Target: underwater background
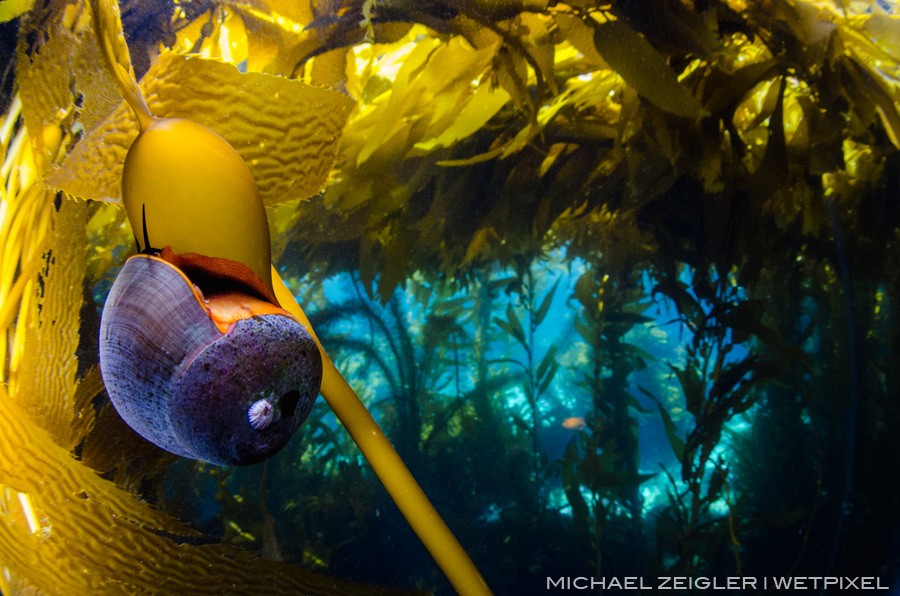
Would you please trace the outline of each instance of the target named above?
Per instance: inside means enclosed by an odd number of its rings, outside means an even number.
[[[819,0],[487,1],[126,0],[119,7],[133,67],[154,113],[194,118],[229,140],[251,168],[269,212],[274,262],[330,353],[496,594],[544,592],[549,578],[867,576],[900,591],[900,116],[900,22],[896,3]],[[135,241],[119,203],[121,165],[136,128],[100,58],[88,4],[77,0],[6,0],[0,7],[0,176],[0,369],[0,589],[4,593],[360,593],[379,589],[453,592],[341,424],[321,398],[289,444],[264,464],[231,468],[178,458],[143,440],[119,418],[103,388],[97,360],[98,325],[106,294]]]

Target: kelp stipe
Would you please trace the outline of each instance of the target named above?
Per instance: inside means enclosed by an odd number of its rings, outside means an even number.
[[[321,345],[316,338],[324,365],[321,392],[360,448],[401,511],[453,585],[461,594],[489,593],[486,583],[452,533],[437,513],[402,461],[347,382],[331,362]],[[121,91],[138,118],[143,134],[152,131],[154,121],[131,74],[130,61],[121,33],[121,26],[115,6],[99,0],[90,0],[103,56]],[[263,235],[241,226],[236,235],[229,236],[230,243],[248,247],[248,254],[236,259],[253,269],[267,283],[267,272],[258,271],[256,256],[269,254],[268,227]],[[192,228],[193,221],[183,220],[171,226],[167,224],[163,233],[157,227],[151,236],[144,234],[145,242],[149,244],[150,239],[161,246],[183,242],[194,242],[198,231]],[[314,338],[314,333],[302,309],[272,268],[274,283],[275,296],[280,304],[302,323]],[[157,198],[149,188],[140,199],[142,216],[144,204],[153,209],[152,203]],[[214,211],[221,208],[216,195],[207,195],[205,208]],[[144,222],[136,222],[135,209],[128,209],[133,230],[139,230]],[[142,165],[154,155],[142,154],[139,158]],[[219,238],[225,229],[206,230]],[[181,136],[175,134],[174,141],[185,141]],[[206,133],[204,129],[198,133],[202,138]]]
[[[380,428],[341,373],[336,368],[314,333],[304,312],[273,268],[275,291],[280,303],[307,327],[319,347],[323,360],[322,394],[338,418],[345,426],[404,516],[458,592],[462,594],[481,594],[490,592],[485,582],[467,554],[428,499]]]

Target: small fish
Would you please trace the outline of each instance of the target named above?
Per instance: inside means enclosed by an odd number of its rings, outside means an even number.
[[[575,430],[579,430],[584,428],[587,426],[584,417],[569,417],[564,420],[561,425],[566,429]]]

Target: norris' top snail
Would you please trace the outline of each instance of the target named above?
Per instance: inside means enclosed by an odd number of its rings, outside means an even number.
[[[269,231],[265,211],[251,172],[229,143],[211,130],[185,119],[144,117],[140,133],[129,150],[123,170],[123,202],[133,230],[143,231],[137,243],[141,253],[126,262],[112,287],[101,318],[100,349],[101,372],[112,402],[125,421],[142,436],[172,453],[224,465],[250,464],[263,460],[282,448],[307,416],[320,389],[323,362],[316,343],[295,317],[280,307],[272,287]]]
[[[115,1],[90,0],[91,11],[103,58],[143,131],[130,149],[123,178],[123,198],[133,230],[143,230],[142,253],[127,260],[109,295],[101,323],[101,369],[108,392],[121,415],[141,434],[170,451],[219,463],[252,463],[277,452],[306,416],[319,389],[360,448],[404,516],[460,594],[491,594],[483,578],[355,393],[319,344],[300,305],[270,266],[268,227],[258,191],[246,165],[226,141],[202,126],[180,120],[154,119],[132,73]]]
[[[100,334],[100,364],[111,401],[125,421],[142,436],[173,453],[222,465],[250,464],[260,461],[280,450],[306,418],[319,391],[322,363],[318,348],[308,332],[289,313],[274,305],[274,300],[248,268],[233,261],[176,254],[166,248],[157,256],[140,254],[128,260],[117,277],[103,311]],[[246,283],[237,277],[220,277],[229,269],[243,273]]]

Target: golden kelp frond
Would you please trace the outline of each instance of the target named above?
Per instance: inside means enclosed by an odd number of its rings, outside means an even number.
[[[365,166],[365,170],[382,167],[387,163],[397,161],[397,157],[411,158],[450,144],[477,131],[508,101],[509,95],[501,90],[494,90],[484,79],[486,71],[498,48],[499,38],[481,48],[473,48],[462,38],[456,37],[445,43],[433,38],[414,42],[417,31],[410,32],[410,42],[404,46],[412,50],[404,56],[389,93],[384,93],[360,110],[349,125],[345,139],[346,149],[341,158],[358,168],[371,159],[375,162]],[[463,112],[471,114],[468,118],[459,118]],[[479,87],[486,87],[479,93]]]
[[[701,105],[689,90],[680,84],[676,75],[671,69],[664,56],[656,51],[646,39],[620,21],[609,21],[595,25],[595,44],[599,53],[613,70],[617,72],[643,97],[661,109],[680,116],[691,117],[704,115]]]
[[[3,173],[6,184],[4,233],[3,288],[18,288],[23,291],[4,300],[2,309],[11,313],[0,321],[5,334],[12,335],[11,352],[4,374],[10,397],[48,432],[59,445],[72,449],[93,425],[92,399],[99,391],[95,370],[82,386],[76,377],[79,365],[76,353],[79,346],[86,255],[85,230],[88,205],[71,203],[44,186],[43,176],[62,158],[82,116],[88,121],[99,119],[112,105],[103,99],[103,90],[113,91],[109,78],[98,75],[90,62],[98,57],[96,46],[87,36],[90,32],[90,14],[80,4],[55,1],[44,4],[29,16],[19,41],[17,77],[25,101],[21,102],[21,121],[16,109],[7,114],[7,126],[17,131],[18,142],[3,142],[12,149],[7,158],[16,160]],[[77,98],[86,85],[97,93]]]
[[[96,0],[89,5],[95,32],[105,32],[94,36],[105,62],[122,95],[131,108],[142,129],[146,128],[149,124],[151,115],[146,105],[143,95],[138,87],[125,37],[119,12],[118,2]]]
[[[40,174],[29,137],[19,118],[22,102],[15,101],[5,119],[0,138],[4,143],[5,154],[1,173],[3,182],[0,192],[0,240],[3,253],[0,262],[0,327],[2,338],[0,345],[0,363],[4,382],[9,379],[9,371],[16,368],[22,355],[21,347],[26,330],[24,326],[11,330],[11,325],[19,313],[22,300],[26,304],[32,300],[36,283],[36,274],[41,263],[44,241],[49,229],[50,207],[37,180]]]
[[[759,28],[761,36],[775,53],[784,53],[784,58],[802,73],[811,77],[835,75],[844,83],[842,92],[847,94],[855,109],[862,112],[871,111],[873,118],[879,118],[895,147],[900,148],[900,74],[900,46],[897,41],[900,24],[900,15],[887,13],[878,3],[848,3],[823,0],[808,0],[776,3],[762,1],[746,3],[745,14],[747,21]]]
[[[0,516],[0,559],[11,576],[10,585],[51,594],[127,593],[260,594],[311,593],[344,594],[385,593],[365,586],[344,583],[288,565],[262,559],[238,548],[206,543],[202,536],[173,519],[150,508],[76,461],[13,403],[0,388],[0,488],[15,496],[18,507],[8,507]]]
[[[289,0],[269,0],[265,2],[251,3],[236,1],[231,1],[224,3],[239,19],[243,25],[247,42],[247,70],[275,74],[289,74],[297,60],[304,54],[312,50],[320,41],[318,34],[307,32],[305,26],[313,20],[312,10],[308,3]]]
[[[588,211],[586,206],[561,214],[554,224],[554,232],[566,238],[571,238],[571,244],[576,251],[586,251],[599,248],[608,272],[631,271],[638,263],[652,255],[656,247],[648,236],[642,232],[633,212],[612,211],[604,205],[600,208]]]
[[[22,112],[27,126],[42,158],[54,163],[62,156],[50,151],[65,151],[69,147],[59,147],[63,134],[74,136],[105,118],[120,101],[115,85],[106,70],[97,68],[101,58],[90,21],[90,11],[79,2],[52,0],[35,9],[22,24],[17,51],[16,78],[23,105]]]
[[[102,207],[70,198],[47,187],[43,181],[85,129],[108,116],[115,104],[102,95],[114,89],[109,78],[102,76],[86,8],[80,3],[61,0],[41,4],[21,25],[17,74],[25,100],[16,100],[0,126],[2,188],[0,192],[0,243],[4,252],[0,268],[0,332],[2,336],[0,402],[0,563],[4,567],[0,587],[5,593],[146,593],[160,590],[193,593],[361,593],[372,589],[343,583],[284,564],[262,560],[251,553],[213,542],[168,516],[151,508],[122,487],[137,491],[144,480],[156,478],[167,462],[156,448],[135,440],[133,432],[111,414],[111,405],[94,400],[102,388],[96,362],[96,312],[85,300],[119,247],[88,251],[88,232],[92,240],[121,239],[120,222]],[[329,94],[309,111],[327,111],[325,128],[301,142],[288,132],[293,158],[315,153],[311,169],[286,170],[300,176],[319,176],[304,193],[314,192],[324,183],[333,153],[328,152],[352,102]],[[280,92],[279,81],[273,87],[261,82],[259,101],[263,103]],[[249,100],[242,103],[258,110],[256,124],[272,114]],[[291,90],[285,99],[309,106]],[[189,65],[176,76],[196,77]],[[289,189],[290,179],[280,187],[269,192]],[[229,82],[211,77],[212,86]],[[97,469],[119,483],[100,478]]]
[[[271,205],[308,197],[318,192],[324,185],[334,158],[334,143],[353,104],[347,97],[298,82],[256,73],[242,74],[232,65],[169,53],[161,56],[143,79],[142,88],[152,110],[158,117],[182,117],[191,119],[219,133],[231,143],[251,169],[266,204]],[[119,201],[121,171],[126,153],[138,130],[130,111],[123,104],[80,142],[64,162],[62,169],[50,178],[49,183],[77,197],[110,201]]]
[[[13,19],[30,10],[34,3],[34,0],[9,0],[0,4],[0,23],[6,22]]]
[[[369,588],[345,584],[283,564],[267,561],[233,547],[207,543],[202,536],[137,499],[74,458],[70,451],[76,442],[88,436],[81,454],[93,464],[107,469],[121,462],[103,460],[94,455],[98,443],[120,455],[136,455],[133,433],[116,445],[111,434],[92,432],[95,424],[110,428],[102,419],[95,421],[92,399],[101,388],[96,368],[91,368],[76,382],[80,316],[84,283],[87,204],[47,194],[39,183],[27,134],[22,126],[16,135],[17,108],[0,129],[6,150],[2,202],[4,250],[11,253],[3,258],[3,309],[20,307],[14,328],[6,317],[2,328],[3,346],[12,345],[8,372],[0,389],[0,559],[4,569],[2,590],[9,593],[145,593],[159,590],[195,593],[359,593]],[[147,475],[147,469],[120,469],[115,475],[126,484]],[[6,393],[7,382],[15,396]],[[23,290],[14,291],[24,281]]]
[[[440,15],[399,2],[375,6],[376,22],[420,21],[404,37],[391,44],[358,44],[348,53],[347,88],[361,103],[347,124],[335,182],[328,187],[321,202],[302,206],[300,221],[327,221],[319,227],[296,228],[299,238],[313,238],[318,228],[329,230],[330,239],[359,239],[361,270],[367,283],[378,277],[382,298],[412,269],[440,263],[449,270],[520,250],[541,240],[555,218],[570,205],[549,193],[555,187],[572,197],[621,168],[629,153],[620,150],[652,123],[662,124],[664,116],[644,121],[644,101],[673,117],[700,117],[707,113],[688,79],[635,25],[641,24],[612,11],[571,5],[544,11],[539,5],[511,3],[502,12],[457,2]],[[665,188],[666,179],[648,178],[645,163],[662,172],[679,159],[680,143],[660,126],[651,131],[665,155],[651,161],[636,153],[631,167],[634,194]],[[696,40],[685,45],[716,51],[714,27],[688,15],[678,15]],[[485,167],[488,180],[471,171],[457,171],[496,160],[509,162]],[[329,38],[324,47],[338,47],[350,37]]]
[[[81,429],[72,425],[73,419],[93,416],[90,400],[96,394],[88,396],[86,403],[76,404],[78,360],[76,356],[79,340],[80,313],[83,300],[82,286],[86,254],[85,229],[87,204],[61,199],[57,208],[49,207],[50,231],[48,241],[42,248],[43,255],[36,290],[25,303],[17,319],[17,351],[19,355],[9,371],[9,394],[38,425],[50,432],[57,443],[70,449],[83,437],[77,435]],[[44,193],[43,202],[52,206],[52,193]],[[42,346],[39,350],[27,346]]]
[[[352,7],[321,22],[322,44],[302,73],[311,74],[319,58],[347,57],[345,87],[360,103],[347,125],[334,179],[321,198],[299,206],[292,235],[298,245],[313,247],[308,256],[312,263],[346,262],[348,245],[358,249],[358,265],[367,284],[378,278],[379,294],[388,296],[393,285],[416,270],[440,270],[451,276],[484,260],[512,258],[516,253],[565,243],[575,238],[550,234],[555,218],[588,209],[637,211],[620,221],[638,221],[667,242],[683,243],[684,258],[696,258],[695,248],[724,242],[722,217],[762,218],[754,226],[800,227],[817,239],[827,230],[823,198],[829,194],[860,195],[876,187],[877,167],[848,186],[846,155],[859,155],[877,165],[885,153],[900,148],[899,17],[869,3],[794,1],[714,2],[701,12],[679,2],[630,2],[556,4],[551,7],[502,2],[503,11],[465,2],[443,2],[443,9],[395,0],[373,5],[374,40],[365,36],[364,24]],[[405,35],[388,43],[376,34],[389,24],[414,23]],[[687,229],[678,223],[687,209],[707,225]],[[737,254],[754,255],[740,233],[731,246]],[[844,138],[865,147],[865,151],[844,152]],[[841,217],[857,219],[850,199]],[[581,235],[569,222],[557,229]]]

